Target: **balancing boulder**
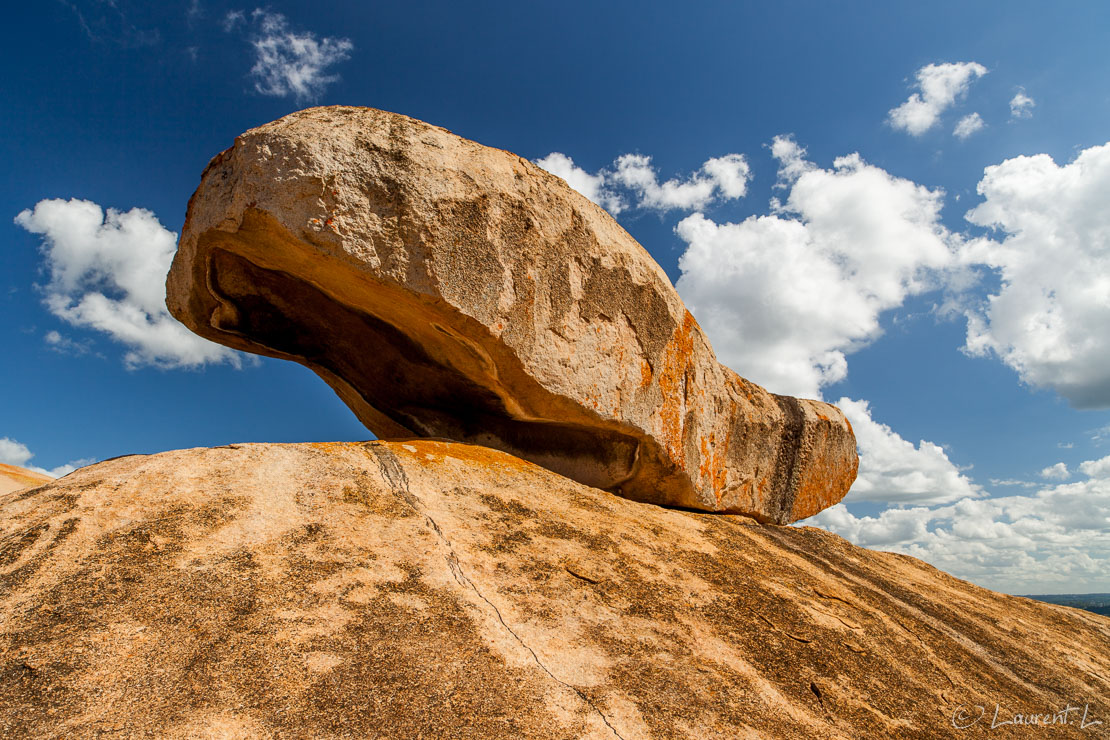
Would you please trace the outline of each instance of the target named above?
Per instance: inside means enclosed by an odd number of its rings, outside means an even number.
[[[842,413],[830,404],[772,394],[719,364],[705,336],[658,264],[605,211],[530,161],[401,115],[366,108],[326,107],[302,111],[247,132],[208,165],[190,206],[166,290],[171,313],[201,336],[236,349],[301,362],[327,382],[378,437],[440,437],[497,448],[589,485],[640,501],[711,511],[743,513],[765,522],[787,523],[809,516],[841,500],[855,478],[858,462],[853,431]]]

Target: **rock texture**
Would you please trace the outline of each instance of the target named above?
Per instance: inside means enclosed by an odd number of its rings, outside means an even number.
[[[171,313],[201,336],[244,351],[295,360],[319,373],[378,437],[422,436],[451,438],[502,449],[577,480],[633,499],[704,510],[746,513],[763,521],[788,522],[809,516],[842,499],[854,479],[858,461],[851,427],[837,408],[824,403],[773,395],[719,365],[706,338],[658,265],[607,213],[531,162],[404,116],[363,108],[333,107],[304,110],[246,133],[210,163],[192,200],[166,289]]]
[[[979,589],[909,557],[863,550],[818,529],[756,525],[748,518],[665,509],[618,498],[487,447],[423,440],[317,445],[246,445],[128,457],[93,465],[43,487],[0,497],[0,735],[5,737],[336,738],[834,738],[1031,737],[1046,729],[1007,725],[987,730],[996,702],[1004,713],[1041,713],[1084,704],[1103,727],[1055,726],[1051,737],[1101,737],[1110,719],[1110,618]],[[961,732],[951,721],[977,717],[976,705],[988,708],[980,724]]]
[[[39,486],[52,480],[51,476],[40,473],[17,466],[0,463],[0,494],[8,493],[30,487]]]

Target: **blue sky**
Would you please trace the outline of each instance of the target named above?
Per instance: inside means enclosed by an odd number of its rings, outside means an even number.
[[[845,401],[861,441],[861,479],[843,505],[812,520],[861,544],[910,553],[983,585],[1017,593],[1110,590],[1110,170],[1109,6],[1102,2],[977,4],[769,3],[332,3],[138,2],[134,0],[54,0],[12,7],[4,30],[0,150],[10,173],[0,188],[0,380],[0,461],[56,470],[117,455],[232,442],[360,439],[370,436],[319,378],[297,365],[204,349],[160,316],[157,271],[172,252],[188,200],[207,161],[247,129],[313,103],[366,105],[401,112],[540,162],[607,207],[668,271],[726,363],[770,389]]]

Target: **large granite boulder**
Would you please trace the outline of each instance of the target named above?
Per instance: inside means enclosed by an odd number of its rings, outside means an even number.
[[[658,265],[607,213],[555,177],[519,156],[475,143],[411,118],[368,108],[328,107],[301,111],[246,133],[210,163],[193,198],[166,287],[171,313],[198,334],[236,349],[298,361],[318,373],[378,437],[443,437],[499,448],[576,480],[636,500],[703,510],[744,513],[763,521],[785,523],[809,516],[842,499],[854,479],[858,463],[852,429],[841,412],[830,404],[771,394],[719,364],[705,336]]]
[[[126,457],[90,466],[43,487],[0,497],[0,736],[7,738],[697,738],[956,738],[1103,737],[1110,718],[1110,618],[992,592],[953,578],[913,558],[865,550],[816,528],[759,526],[747,518],[670,509],[623,500],[489,448],[428,440],[344,444],[235,446]],[[1066,726],[991,725],[996,702],[1004,722],[1019,714],[1071,711]],[[1101,726],[1079,727],[1083,705]]]

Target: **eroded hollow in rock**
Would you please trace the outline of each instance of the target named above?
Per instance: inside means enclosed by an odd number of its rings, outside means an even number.
[[[403,304],[394,304],[396,316],[375,315],[348,307],[309,282],[282,271],[264,268],[233,252],[216,247],[208,260],[208,285],[222,305],[211,315],[213,328],[237,335],[270,351],[266,354],[295,360],[319,372],[329,382],[341,377],[350,388],[357,388],[361,401],[392,422],[391,436],[406,435],[440,437],[496,447],[588,485],[614,491],[635,474],[640,443],[634,436],[596,427],[514,417],[501,396],[443,358],[444,354],[418,342]],[[484,362],[467,342],[440,325],[428,321],[424,333],[435,332],[439,343],[453,343],[456,356],[472,355],[477,368]],[[408,331],[399,330],[394,322],[408,327]]]

